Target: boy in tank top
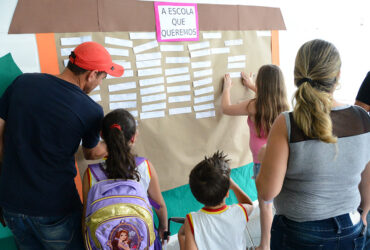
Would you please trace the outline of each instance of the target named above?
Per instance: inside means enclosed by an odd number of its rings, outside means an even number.
[[[200,249],[198,250],[215,249],[241,249],[245,250],[247,246],[247,229],[248,215],[250,215],[253,209],[252,201],[230,177],[230,168],[228,164],[228,160],[222,152],[217,152],[210,158],[205,157],[205,159],[196,165],[191,172],[189,178],[189,185],[194,196],[200,203],[205,204],[203,208],[197,212],[191,212],[186,217],[185,223],[180,230],[178,235],[181,250]],[[229,194],[229,188],[234,192],[239,204],[226,205],[225,201]]]

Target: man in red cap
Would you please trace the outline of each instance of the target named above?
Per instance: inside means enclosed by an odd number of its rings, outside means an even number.
[[[94,42],[87,42],[80,45],[71,53],[67,67],[60,75],[55,76],[47,74],[34,73],[22,74],[10,85],[0,100],[0,159],[2,159],[2,168],[0,178],[0,205],[3,209],[3,216],[8,227],[12,230],[17,244],[20,249],[83,249],[83,242],[81,232],[81,219],[82,205],[74,181],[76,172],[74,156],[81,142],[85,159],[100,159],[106,154],[106,146],[99,138],[100,124],[103,117],[102,107],[93,101],[87,94],[100,84],[107,74],[118,77],[123,74],[123,67],[113,63],[110,55],[102,45]]]

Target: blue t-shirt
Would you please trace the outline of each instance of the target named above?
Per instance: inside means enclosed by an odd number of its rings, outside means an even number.
[[[93,148],[98,144],[100,127],[103,114],[101,106],[96,103],[77,86],[51,75],[34,73],[20,75],[8,88],[0,100],[0,116],[5,122],[3,161],[0,179],[0,205],[10,211],[35,216],[44,216],[63,215],[81,208],[81,202],[74,181],[77,172],[75,166],[74,156],[82,139],[82,145],[86,148]]]

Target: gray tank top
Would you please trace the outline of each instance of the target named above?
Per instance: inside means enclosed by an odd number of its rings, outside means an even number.
[[[278,196],[274,199],[274,203],[276,210],[276,214],[281,214],[292,220],[299,222],[318,220],[326,219],[353,211],[357,209],[361,200],[358,185],[361,179],[361,172],[365,169],[366,165],[370,160],[370,117],[368,113],[361,108],[356,106],[345,106],[332,109],[330,115],[333,125],[333,134],[337,136],[338,140],[337,144],[324,143],[316,139],[308,138],[296,124],[294,121],[292,113],[284,112],[288,132],[289,152],[289,156],[287,170],[282,189]]]

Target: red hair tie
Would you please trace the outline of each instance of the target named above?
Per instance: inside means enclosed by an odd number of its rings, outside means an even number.
[[[122,131],[122,129],[120,125],[118,124],[112,124],[110,127],[110,129],[116,128],[121,131]]]

